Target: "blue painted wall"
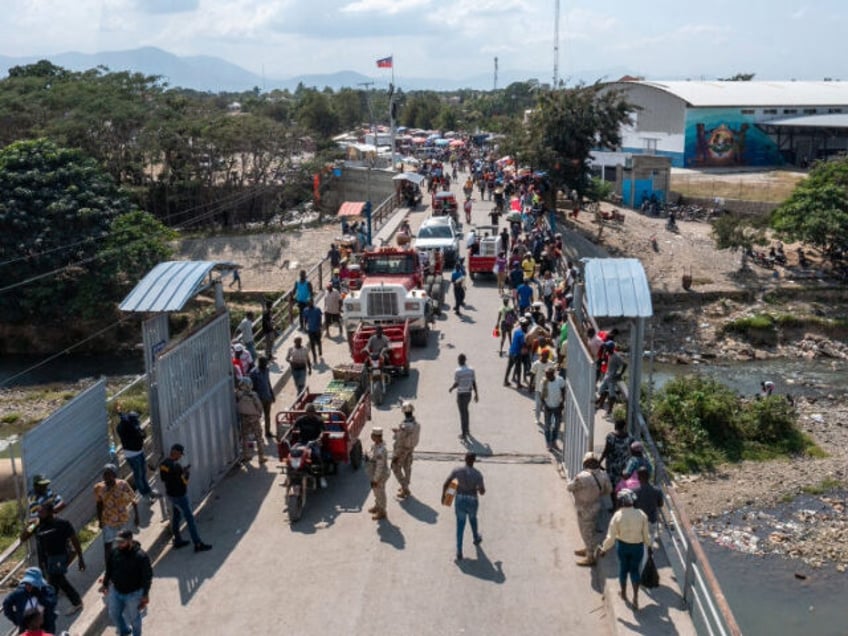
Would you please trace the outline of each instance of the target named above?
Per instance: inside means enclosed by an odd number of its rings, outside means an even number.
[[[630,206],[631,196],[631,188],[635,195],[633,202],[634,207],[640,207],[644,197],[649,199],[653,193],[660,202],[665,202],[666,194],[664,190],[652,190],[652,179],[647,179],[637,180],[633,181],[625,179],[622,184],[622,198],[624,203]]]

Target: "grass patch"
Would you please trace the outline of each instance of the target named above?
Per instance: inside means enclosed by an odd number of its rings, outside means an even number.
[[[751,316],[747,316],[736,319],[725,324],[722,329],[726,332],[745,334],[754,329],[759,330],[769,330],[774,328],[775,324],[775,318],[770,314],[758,314]]]
[[[745,460],[765,461],[803,454],[814,457],[824,453],[797,427],[797,412],[781,395],[750,401],[741,399],[737,394],[714,379],[693,375],[673,379],[655,395],[652,403],[650,428],[655,439],[663,448],[667,465],[675,472],[696,472],[713,469],[721,463]]]
[[[837,490],[842,489],[844,486],[843,482],[837,479],[831,478],[826,478],[816,484],[808,485],[801,488],[802,492],[812,495],[820,495]]]
[[[145,382],[140,382],[124,393],[116,400],[111,403],[109,413],[113,417],[117,417],[118,411],[125,412],[135,411],[140,414],[142,421],[149,413],[149,407],[147,390],[147,386]]]
[[[19,537],[22,530],[21,521],[18,515],[18,505],[16,501],[7,501],[0,504],[0,551],[4,550],[14,543],[15,540]]]
[[[11,425],[18,423],[22,419],[22,415],[17,412],[12,412],[4,414],[0,418],[0,422]]]
[[[721,197],[728,199],[751,201],[783,202],[793,191],[798,182],[806,176],[802,173],[787,171],[773,171],[755,175],[747,174],[741,177],[737,175],[699,174],[671,174],[670,190],[677,192],[686,197],[706,198]]]

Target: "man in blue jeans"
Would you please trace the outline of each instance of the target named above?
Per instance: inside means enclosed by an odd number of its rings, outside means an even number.
[[[125,530],[118,534],[114,547],[108,556],[101,591],[106,597],[108,613],[120,635],[141,636],[143,612],[149,604],[149,592],[152,582],[152,568],[149,556],[142,550],[139,543],[133,540],[132,530]]]
[[[204,543],[199,536],[190,503],[187,494],[187,486],[189,479],[189,466],[184,467],[179,463],[184,453],[184,446],[178,443],[172,445],[169,457],[162,461],[160,465],[160,477],[173,506],[171,525],[174,542],[173,546],[177,549],[186,546],[190,543],[182,539],[180,531],[181,519],[184,515],[196,553],[210,550],[212,546]]]
[[[124,455],[133,472],[133,483],[139,495],[147,497],[152,502],[160,494],[151,488],[148,481],[146,459],[144,449],[144,435],[138,413],[133,411],[119,414],[120,420],[116,428],[117,434],[120,440]]]
[[[454,506],[457,520],[457,529],[456,560],[463,560],[462,545],[466,519],[470,522],[474,546],[479,545],[482,541],[482,536],[478,531],[477,514],[479,502],[478,497],[485,494],[484,480],[482,474],[473,467],[476,460],[476,453],[468,452],[465,456],[465,466],[454,469],[447,478],[443,486],[443,499],[445,493],[453,480],[457,481],[457,487]]]

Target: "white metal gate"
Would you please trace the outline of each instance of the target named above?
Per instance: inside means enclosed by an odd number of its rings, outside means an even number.
[[[61,514],[78,528],[90,522],[96,515],[94,497],[90,495],[93,484],[102,479],[102,468],[109,460],[108,416],[106,402],[106,379],[101,379],[64,405],[23,436],[21,446],[21,452],[27,488],[32,488],[32,477],[37,474],[45,475],[52,481],[51,488],[62,496],[69,505]]]
[[[158,355],[153,371],[158,407],[159,420],[154,422],[163,453],[167,454],[172,444],[179,443],[185,445],[186,457],[183,463],[192,465],[189,494],[193,502],[197,503],[234,462],[237,456],[237,424],[230,343],[229,312],[223,311],[206,325],[171,348],[167,348]]]
[[[582,456],[594,447],[595,385],[596,366],[593,358],[583,342],[573,315],[569,314],[568,323],[566,393],[566,399],[564,417],[564,436],[563,465],[566,475],[572,477],[582,470]]]

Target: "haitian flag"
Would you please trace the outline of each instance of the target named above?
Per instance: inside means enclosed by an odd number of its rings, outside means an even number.
[[[393,60],[392,56],[390,56],[385,58],[379,59],[376,62],[378,68],[393,68]]]

